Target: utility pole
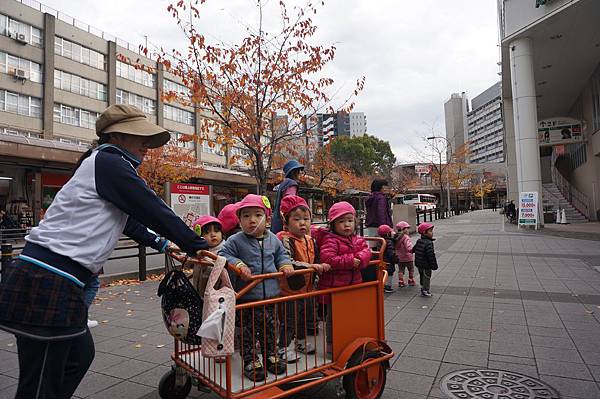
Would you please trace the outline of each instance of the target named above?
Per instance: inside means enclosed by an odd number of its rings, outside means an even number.
[[[447,205],[447,211],[450,212],[451,205],[450,200],[450,193],[449,170],[449,166],[450,160],[452,156],[452,149],[451,142],[446,138],[442,136],[431,136],[426,138],[427,140],[442,139],[446,141],[449,150],[448,154],[448,158],[446,164],[446,173]],[[441,151],[439,151],[440,162],[439,167],[440,181],[442,180],[442,170]],[[443,184],[440,183],[440,203],[443,197],[442,192],[443,192],[442,188]]]

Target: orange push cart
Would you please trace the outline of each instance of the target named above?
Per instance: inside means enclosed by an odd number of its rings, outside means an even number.
[[[200,345],[188,345],[175,339],[173,356],[174,366],[171,371],[164,375],[159,384],[159,396],[164,399],[182,399],[187,397],[193,385],[202,390],[214,392],[223,398],[232,399],[253,398],[282,398],[336,379],[338,396],[355,399],[375,399],[380,397],[384,391],[389,363],[394,354],[385,341],[383,286],[387,273],[384,268],[383,255],[385,240],[378,238],[366,238],[382,248],[374,253],[370,265],[377,268],[377,280],[353,285],[252,302],[236,304],[236,320],[239,325],[244,312],[252,312],[274,306],[278,325],[284,326],[281,331],[289,331],[287,324],[290,318],[285,313],[291,309],[313,307],[314,312],[300,312],[305,320],[297,320],[298,312],[294,312],[293,331],[302,328],[313,351],[298,354],[299,358],[294,363],[287,363],[287,370],[280,375],[268,373],[260,380],[245,378],[240,350],[236,348],[235,353],[222,358],[203,358]],[[235,295],[238,300],[267,278],[280,278],[281,272],[261,275],[254,275],[245,287]],[[319,297],[330,296],[330,315],[326,316],[324,308],[318,306]],[[172,252],[173,257],[184,264],[206,262],[196,258],[187,258]],[[243,342],[243,328],[237,328],[235,342]],[[327,336],[325,320],[329,316],[331,321],[331,337]],[[262,328],[267,329],[266,323],[253,323],[252,330]],[[298,270],[295,274],[313,273],[311,270]],[[201,255],[215,257],[206,252]],[[273,331],[265,331],[264,335]]]

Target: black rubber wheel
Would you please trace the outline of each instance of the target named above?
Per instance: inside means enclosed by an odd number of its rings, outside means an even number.
[[[377,367],[377,377],[375,381],[369,381],[368,376],[367,369],[361,369],[353,373],[347,375],[343,377],[343,385],[347,399],[379,399],[382,395],[385,387],[387,370],[384,361],[370,367]],[[363,359],[362,352],[357,352],[352,356],[348,362],[347,367],[352,367],[361,364],[361,362],[377,358],[381,356],[378,352],[367,352]]]
[[[171,370],[163,375],[159,383],[158,392],[159,390],[159,396],[163,399],[185,399],[189,394],[191,390],[192,384],[191,378],[188,376],[186,376],[186,381],[184,385],[176,388],[176,370]]]

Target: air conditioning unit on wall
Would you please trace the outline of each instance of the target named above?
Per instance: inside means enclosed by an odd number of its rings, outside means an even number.
[[[13,71],[13,75],[17,81],[18,80],[24,81],[28,79],[28,75],[26,71],[21,69],[16,69]]]
[[[28,44],[28,42],[27,38],[25,34],[13,31],[9,33],[9,36],[18,42],[22,44]]]

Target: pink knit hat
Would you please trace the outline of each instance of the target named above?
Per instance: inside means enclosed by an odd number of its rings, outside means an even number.
[[[288,195],[281,199],[280,207],[280,211],[283,215],[287,215],[290,212],[299,207],[304,207],[309,209],[309,207],[305,200],[301,197],[294,195]]]
[[[205,215],[199,217],[194,221],[192,226],[194,231],[199,235],[203,234],[202,233],[202,227],[211,223],[215,223],[219,225],[220,228],[222,228],[222,224],[220,220],[217,218],[209,215]]]
[[[422,223],[418,226],[417,230],[419,234],[423,235],[428,230],[434,228],[434,227],[435,226],[430,223]]]
[[[225,205],[223,209],[219,212],[218,217],[222,225],[222,231],[226,234],[233,230],[239,223],[239,219],[237,215],[237,203]]]
[[[356,212],[353,206],[349,203],[345,201],[335,203],[329,210],[328,215],[329,222],[333,222],[336,219],[347,214],[351,214],[356,217]]]
[[[401,230],[405,228],[409,228],[410,226],[410,224],[404,221],[401,221],[396,224],[396,229]]]
[[[390,226],[386,225],[380,225],[377,230],[377,232],[380,237],[384,237],[393,232],[393,230]]]
[[[251,207],[257,207],[263,209],[268,217],[271,213],[271,206],[269,200],[266,196],[262,196],[254,194],[247,194],[241,201],[237,203],[237,208],[236,212],[239,218],[239,213],[241,209]]]

